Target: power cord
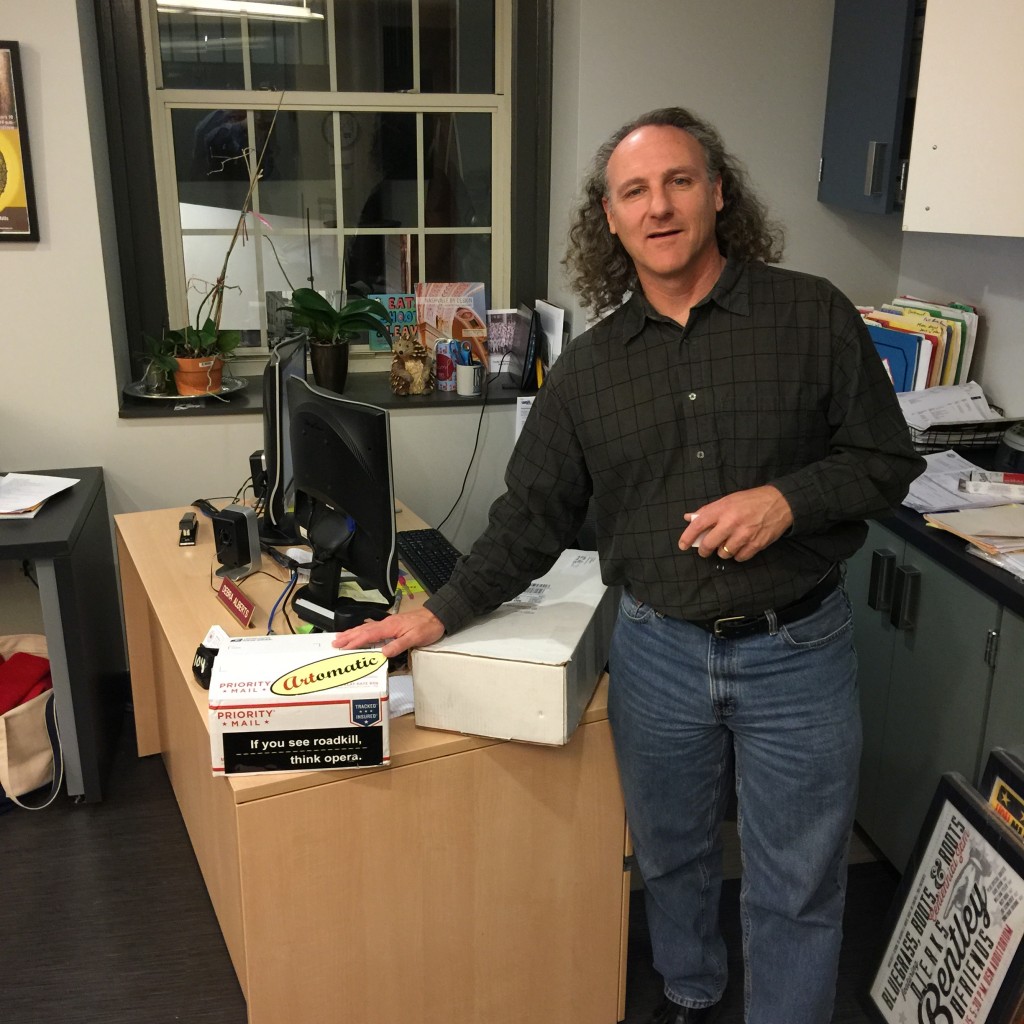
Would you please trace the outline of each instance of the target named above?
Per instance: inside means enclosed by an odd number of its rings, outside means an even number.
[[[505,353],[500,360],[498,370],[486,379],[486,385],[482,390],[482,402],[476,430],[473,449],[467,467],[458,496],[449,511],[435,529],[439,530],[446,523],[460,503],[465,492],[468,478],[478,450],[482,424],[490,386],[500,376],[504,362],[510,353]]]

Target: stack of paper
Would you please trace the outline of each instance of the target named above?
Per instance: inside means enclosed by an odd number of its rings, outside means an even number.
[[[963,482],[981,471],[978,467],[952,450],[948,450],[925,455],[926,471],[911,483],[908,494],[901,504],[922,513],[947,511],[1006,504],[1010,498],[990,493],[966,491]]]
[[[901,296],[880,307],[858,307],[897,392],[906,392],[967,382],[975,344],[979,317],[975,307],[959,303],[941,303],[910,296]]]
[[[47,499],[79,482],[71,478],[15,473],[9,473],[0,479],[0,520],[33,518]]]
[[[920,451],[936,451],[951,447],[995,446],[1005,431],[1020,420],[1004,417],[988,403],[980,386],[972,381],[964,384],[931,388],[925,391],[903,393],[899,395],[900,406],[911,432],[911,438]]]
[[[924,518],[930,525],[950,532],[962,538],[989,556],[1010,555],[1024,552],[1024,505],[1004,504],[982,509],[968,509],[943,513],[927,513]]]

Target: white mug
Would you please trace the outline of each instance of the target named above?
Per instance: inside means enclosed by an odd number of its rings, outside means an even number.
[[[482,392],[483,374],[483,365],[479,362],[474,362],[468,365],[462,364],[456,364],[456,393],[461,396],[480,396]]]

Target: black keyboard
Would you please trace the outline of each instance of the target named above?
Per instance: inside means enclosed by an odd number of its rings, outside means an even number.
[[[461,554],[442,533],[434,529],[421,529],[397,532],[397,546],[399,557],[412,574],[430,593],[434,593],[447,583]]]

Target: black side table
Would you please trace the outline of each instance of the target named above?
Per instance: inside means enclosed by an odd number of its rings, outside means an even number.
[[[102,468],[91,467],[78,469],[38,470],[41,475],[70,477],[79,482],[48,500],[33,519],[0,521],[0,559],[28,560],[34,564],[40,596],[65,763],[65,778],[68,795],[99,802],[128,697],[127,659]]]

